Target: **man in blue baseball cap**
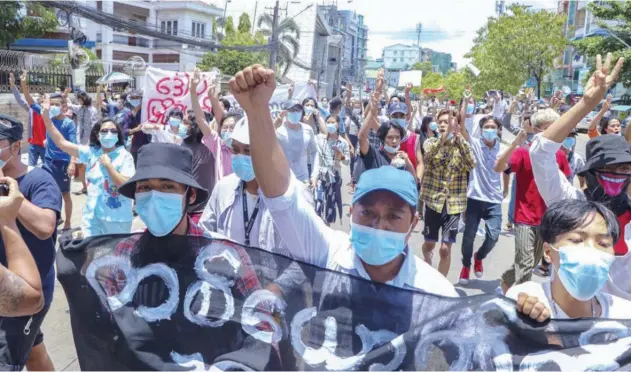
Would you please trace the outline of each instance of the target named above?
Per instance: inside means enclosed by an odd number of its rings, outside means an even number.
[[[277,139],[267,103],[275,90],[275,72],[258,65],[254,65],[237,74],[229,83],[231,92],[246,112],[250,120],[249,129],[253,165],[263,198],[281,237],[289,249],[293,258],[328,269],[403,288],[414,288],[439,295],[457,297],[456,292],[451,284],[438,272],[413,254],[408,245],[409,238],[418,221],[416,212],[417,198],[417,188],[414,176],[408,172],[386,166],[365,171],[358,181],[351,206],[351,234],[331,229],[318,217],[309,201],[301,195],[302,185],[291,173],[289,164]]]

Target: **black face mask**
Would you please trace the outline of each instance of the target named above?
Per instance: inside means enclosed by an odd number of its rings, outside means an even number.
[[[630,177],[625,182],[619,195],[611,196],[607,194],[598,179],[599,175],[597,171],[591,170],[584,174],[587,186],[587,187],[584,191],[587,200],[599,202],[605,205],[614,213],[618,216],[630,210],[631,206],[630,202],[630,198],[627,194],[627,189],[630,182]]]

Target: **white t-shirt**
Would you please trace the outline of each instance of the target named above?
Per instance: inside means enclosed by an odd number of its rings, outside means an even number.
[[[176,134],[173,133],[169,125],[164,125],[157,129],[142,129],[143,133],[147,134],[152,135],[152,143],[174,143],[179,145],[182,144],[183,139]]]
[[[507,297],[517,300],[519,294],[522,293],[537,297],[551,312],[551,319],[567,319],[569,318],[558,305],[552,307],[553,301],[551,294],[551,282],[547,281],[541,284],[531,281],[511,287],[506,294]],[[629,319],[632,315],[632,303],[622,298],[603,292],[599,292],[595,297],[601,306],[602,310],[600,318],[607,319]]]
[[[307,166],[309,164],[314,164],[315,158],[317,154],[317,149],[314,132],[310,126],[306,124],[300,123],[301,127],[297,129],[291,129],[285,124],[276,129],[277,137],[292,171],[298,179],[304,182],[310,179]],[[308,155],[310,160],[308,162]]]
[[[492,113],[493,116],[498,119],[501,120],[503,116],[507,110],[508,107],[506,102],[501,99],[497,102],[495,102]]]
[[[302,190],[303,186],[296,178],[292,177],[289,187],[285,194],[275,198],[263,198],[281,237],[286,245],[291,248],[292,258],[321,267],[371,280],[360,260],[351,247],[348,233],[331,229],[323,221],[315,212],[313,206],[303,196]],[[440,273],[424,261],[417,257],[409,250],[404,262],[397,276],[386,283],[401,288],[413,288],[437,295],[449,297],[459,297],[453,285]]]

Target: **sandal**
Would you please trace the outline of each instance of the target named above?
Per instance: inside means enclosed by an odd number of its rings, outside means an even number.
[[[80,195],[87,194],[87,188],[84,188],[78,191],[73,192],[74,195]]]

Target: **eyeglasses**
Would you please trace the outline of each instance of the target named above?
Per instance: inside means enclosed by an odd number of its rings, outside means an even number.
[[[118,130],[113,128],[111,129],[102,129],[98,132],[105,134],[109,133],[116,134],[118,133]]]

